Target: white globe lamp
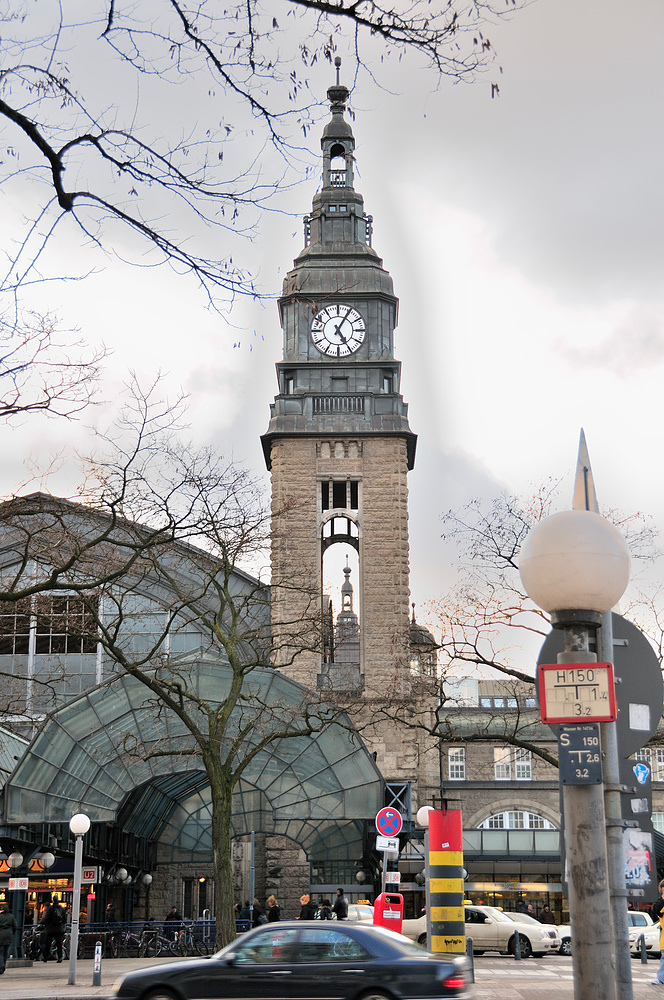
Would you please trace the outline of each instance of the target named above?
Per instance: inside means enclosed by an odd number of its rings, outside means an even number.
[[[571,617],[560,613],[575,612],[577,621],[595,624],[601,615],[611,610],[621,598],[629,581],[631,560],[625,540],[615,526],[593,511],[571,510],[552,515],[539,522],[528,535],[522,547],[519,560],[521,577],[525,590],[534,603],[554,616],[554,626]],[[591,612],[590,616],[579,616],[578,612]]]

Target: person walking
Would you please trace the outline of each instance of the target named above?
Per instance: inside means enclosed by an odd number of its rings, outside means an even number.
[[[334,903],[333,910],[336,916],[337,920],[348,920],[348,900],[345,896],[342,888],[338,888],[336,894],[336,899]]]
[[[61,964],[66,921],[66,912],[59,903],[58,897],[54,893],[51,904],[45,910],[42,921],[42,927],[45,932],[45,940],[42,953],[42,962],[47,963],[53,941],[55,941],[57,962]]]
[[[321,904],[319,912],[319,920],[334,920],[334,915],[332,905],[329,899],[324,899]]]
[[[652,985],[664,986],[664,879],[658,884],[659,898],[652,906],[650,910],[650,915],[654,922],[659,922],[661,928],[660,935],[660,947],[661,957],[656,979],[652,981]]]
[[[317,908],[314,903],[311,902],[309,894],[305,893],[300,898],[301,908],[300,913],[297,919],[302,920],[312,920],[316,918]]]
[[[546,924],[556,924],[555,916],[551,911],[548,905],[544,904],[540,918],[540,922]]]
[[[4,904],[0,910],[0,975],[4,974],[9,952],[17,927],[16,921],[9,909],[8,905]]]
[[[274,895],[270,895],[267,899],[267,922],[275,922],[280,921],[280,908],[277,900]]]

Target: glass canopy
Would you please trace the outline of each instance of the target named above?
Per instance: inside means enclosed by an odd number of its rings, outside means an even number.
[[[196,860],[210,856],[210,789],[192,735],[174,712],[166,709],[142,683],[127,674],[87,692],[51,715],[20,761],[5,787],[5,823],[66,822],[74,811],[85,811],[94,822],[116,822],[126,831],[158,841],[159,860]],[[251,759],[234,791],[233,830],[235,837],[253,831],[286,836],[299,844],[310,857],[346,858],[361,855],[363,819],[372,819],[382,804],[382,778],[372,758],[346,716],[314,733],[278,739]],[[313,695],[273,668],[256,668],[245,681],[245,698],[233,711],[228,739],[243,731],[240,759],[247,757],[266,733],[291,728]],[[177,668],[193,682],[198,696],[206,706],[221,704],[231,681],[231,669],[213,656],[188,656],[181,659]]]

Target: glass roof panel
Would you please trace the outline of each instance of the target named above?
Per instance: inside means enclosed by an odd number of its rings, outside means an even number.
[[[192,738],[177,715],[152,704],[152,694],[132,676],[118,676],[53,713],[15,768],[7,787],[7,822],[68,820],[73,808],[86,810],[93,821],[116,820],[125,831],[159,839],[159,858],[195,860],[210,854],[210,792],[198,757],[183,752],[193,747]],[[345,851],[361,839],[356,821],[373,818],[381,802],[382,783],[378,770],[363,743],[335,723],[323,734],[280,740],[254,758],[235,790],[233,806],[234,835],[250,832],[285,833],[309,850],[312,845]],[[249,740],[258,740],[270,725],[281,726],[284,717],[297,715],[305,690],[274,669],[253,670],[249,685],[268,700],[268,709],[260,708],[261,728],[253,731]],[[197,672],[200,690],[215,704],[229,686],[230,668],[215,655],[178,657],[184,672]],[[182,756],[144,758],[157,741],[166,745],[173,739]],[[234,712],[233,725],[256,719],[259,709],[245,703]]]

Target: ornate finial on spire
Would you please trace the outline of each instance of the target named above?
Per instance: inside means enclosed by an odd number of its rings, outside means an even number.
[[[348,89],[340,83],[340,73],[341,59],[338,55],[334,61],[336,72],[336,84],[328,89],[327,95],[331,105],[331,110],[333,114],[343,114],[349,95]]]
[[[411,604],[412,612],[411,624],[416,624],[415,613],[415,608],[416,606],[414,602]]]

